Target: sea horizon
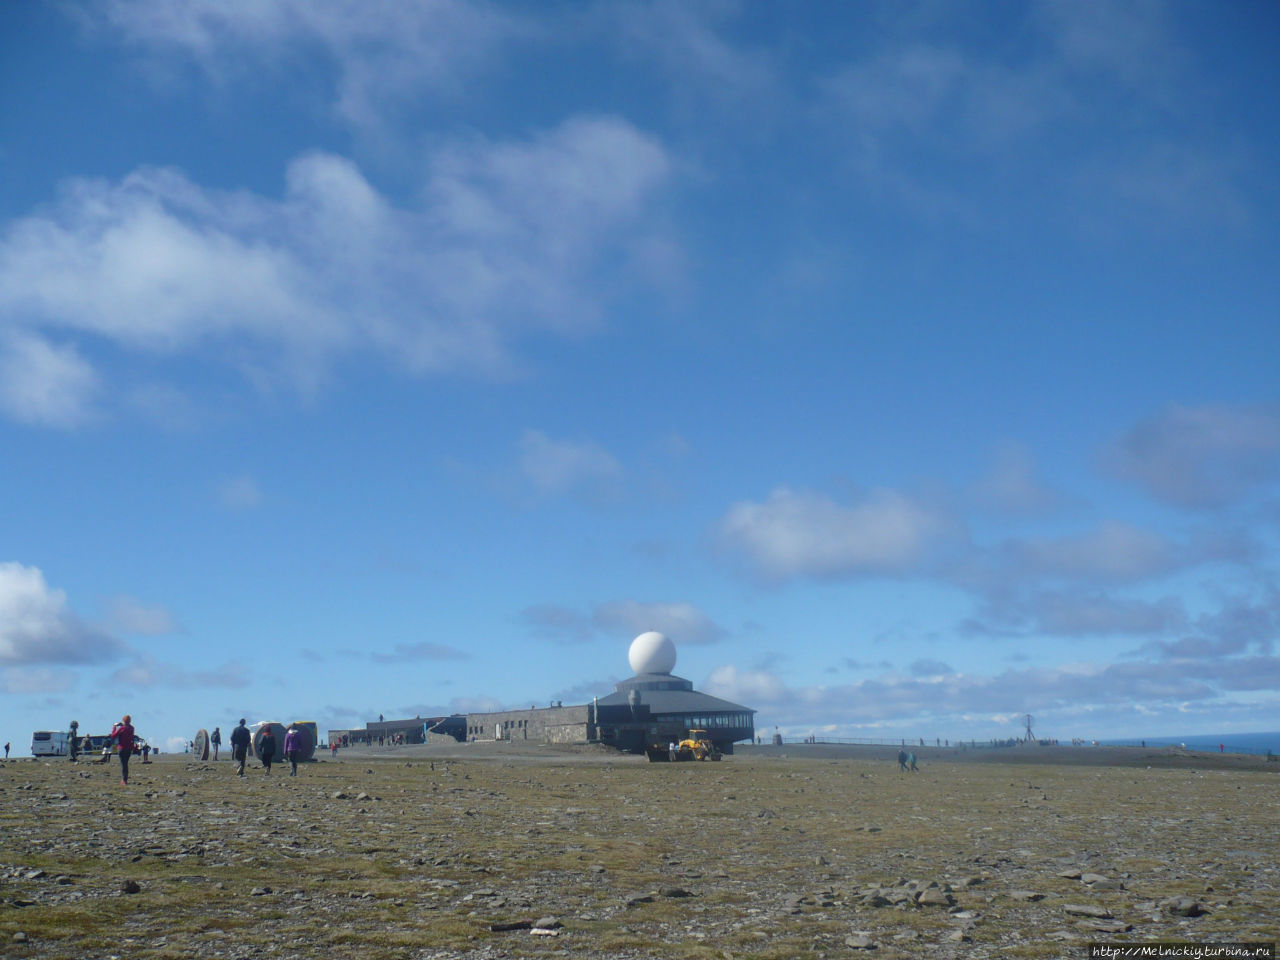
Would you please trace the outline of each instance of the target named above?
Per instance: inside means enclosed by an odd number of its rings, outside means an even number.
[[[1249,733],[1209,734],[1191,734],[1180,736],[1130,737],[1097,740],[1101,746],[1184,746],[1190,750],[1243,754],[1265,755],[1269,750],[1280,755],[1280,732],[1275,731]]]

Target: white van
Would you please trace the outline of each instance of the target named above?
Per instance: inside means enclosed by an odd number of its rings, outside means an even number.
[[[33,735],[31,750],[32,756],[67,756],[69,752],[68,734],[64,731],[35,731]]]

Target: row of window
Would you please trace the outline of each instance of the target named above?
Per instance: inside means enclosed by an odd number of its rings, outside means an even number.
[[[681,714],[655,717],[656,721],[676,721],[684,723],[690,729],[750,728],[752,726],[751,713],[730,712],[704,715],[685,715]]]
[[[522,720],[512,720],[502,721],[501,728],[504,732],[515,729],[524,729],[528,727],[528,719]],[[473,724],[468,726],[467,731],[468,735],[475,735],[479,736],[487,734],[490,730],[489,726],[482,724]]]

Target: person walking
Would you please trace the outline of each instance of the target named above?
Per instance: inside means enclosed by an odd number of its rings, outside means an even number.
[[[302,750],[302,733],[295,725],[291,725],[286,732],[283,746],[285,758],[289,761],[291,768],[290,776],[297,776],[297,766]]]
[[[135,730],[131,722],[131,715],[125,714],[120,722],[114,725],[110,734],[111,739],[117,745],[118,755],[120,760],[122,776],[122,785],[127,786],[129,774],[128,765],[129,759],[134,751]]]
[[[245,718],[240,718],[238,726],[234,728],[230,736],[230,742],[233,752],[233,759],[237,764],[237,775],[243,778],[245,770],[245,764],[249,747],[251,742],[251,736],[245,724]]]
[[[256,746],[257,752],[265,772],[269,775],[272,763],[276,753],[276,741],[270,725],[264,725],[261,729],[261,735]]]
[[[907,763],[908,756],[905,750],[900,750],[897,756],[900,772],[904,772],[908,770]]]
[[[213,758],[216,762],[218,758],[219,749],[222,741],[219,727],[216,726],[210,738],[210,743],[213,748]]]
[[[908,754],[908,767],[910,771],[918,772],[916,753],[912,752]]]

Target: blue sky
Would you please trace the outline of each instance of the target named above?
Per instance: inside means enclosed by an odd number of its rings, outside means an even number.
[[[588,699],[626,676],[630,638],[656,628],[676,641],[679,672],[700,688],[756,708],[761,731],[840,736],[1009,737],[1029,711],[1041,736],[1102,738],[1280,727],[1280,322],[1278,8],[1268,3],[921,4],[115,2],[4,5],[0,17],[0,735],[25,751],[33,728],[102,728],[125,711],[157,743],[248,717],[347,727],[370,719]]]

